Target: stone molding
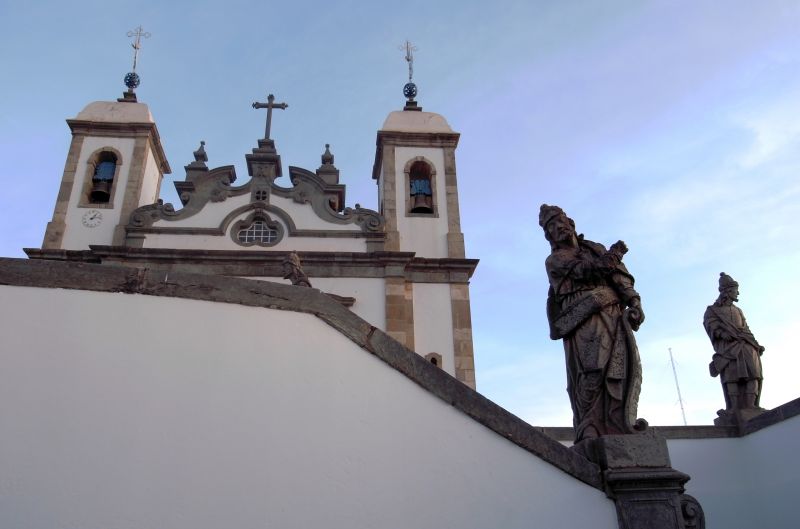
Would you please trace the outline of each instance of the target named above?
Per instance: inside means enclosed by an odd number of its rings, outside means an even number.
[[[468,282],[458,284],[450,283],[450,291],[452,322],[452,332],[454,351],[454,360],[456,377],[474,389],[476,384],[471,316]]]
[[[800,414],[800,397],[765,412],[743,423],[741,427],[734,425],[713,426],[709,425],[671,426],[651,426],[647,427],[667,439],[711,439],[744,437],[755,432],[796,416]],[[538,427],[540,431],[560,441],[572,441],[574,437],[573,427]]]
[[[391,131],[378,131],[376,141],[376,155],[373,167],[373,179],[377,180],[380,175],[380,170],[383,159],[383,150],[385,146],[437,147],[450,148],[456,148],[460,137],[460,133],[435,133],[413,132]]]
[[[42,248],[53,249],[61,247],[66,226],[65,220],[77,172],[77,166],[83,146],[85,135],[73,133],[73,135],[65,164],[61,182],[54,209],[52,220],[48,223],[42,245]]]
[[[359,217],[358,212],[352,212],[351,220],[362,227],[362,231],[346,230],[332,230],[298,229],[289,214],[277,206],[263,202],[254,202],[235,209],[226,215],[217,227],[210,228],[179,226],[152,226],[157,220],[181,220],[195,213],[183,213],[186,208],[175,211],[171,204],[158,203],[138,208],[131,216],[129,224],[126,228],[128,236],[126,242],[128,246],[141,248],[147,233],[158,234],[205,235],[223,236],[227,233],[230,225],[241,215],[250,212],[266,214],[271,213],[280,219],[286,226],[290,237],[353,238],[364,238],[370,240],[383,240],[384,234],[380,231],[366,231],[363,227],[369,223],[368,217]]]
[[[600,468],[473,390],[357,316],[335,300],[316,289],[269,282],[209,275],[162,271],[76,262],[0,258],[0,285],[43,288],[59,288],[193,299],[307,313],[318,317],[369,353],[374,355],[428,392],[504,438],[582,482],[601,490],[603,486]]]
[[[309,203],[318,217],[328,222],[339,224],[357,224],[366,232],[382,232],[384,227],[384,219],[378,212],[362,207],[357,203],[354,208],[347,207],[340,213],[334,210],[330,204],[330,198],[335,197],[340,199],[340,203],[344,203],[344,185],[338,184],[329,184],[314,173],[298,167],[290,166],[289,171],[293,188],[284,188],[273,183],[271,187],[272,193],[285,198],[290,198],[295,202],[302,204]]]
[[[129,164],[126,185],[122,197],[119,222],[114,230],[113,237],[113,244],[118,245],[124,244],[127,238],[126,225],[127,220],[136,209],[141,199],[141,191],[143,187],[145,175],[146,163],[151,150],[150,142],[145,138],[140,136],[135,138],[131,159]]]
[[[92,245],[89,250],[74,250],[26,248],[25,252],[32,259],[116,264],[125,263],[131,266],[174,271],[190,269],[201,273],[256,277],[267,276],[277,277],[282,274],[282,262],[288,252],[282,251],[242,250],[194,250]],[[337,277],[368,278],[401,277],[410,282],[442,283],[467,283],[478,265],[478,259],[443,259],[417,258],[413,252],[297,252],[301,259],[305,270],[315,277]]]
[[[384,163],[383,169],[382,192],[380,210],[385,220],[385,231],[386,235],[385,248],[388,251],[400,251],[397,217],[396,181],[395,158],[395,150],[394,146],[387,146],[383,159]],[[381,166],[377,166],[377,172],[381,170]],[[375,172],[373,172],[373,178],[377,178]],[[376,157],[376,164],[380,162]]]
[[[337,216],[337,210],[331,207],[331,200],[340,205],[339,211],[344,209],[346,185],[327,183],[324,178],[308,170],[293,166],[289,166],[289,175],[293,188],[284,188],[272,182],[270,191],[281,197],[290,198],[299,203],[310,203],[314,211],[319,217],[329,221],[341,223],[341,219]],[[357,203],[356,208],[361,209]]]
[[[162,146],[156,124],[153,122],[131,123],[86,121],[74,119],[66,119],[67,123],[74,135],[79,134],[97,137],[132,137],[145,136],[149,138],[154,156],[159,167],[164,174],[171,174],[171,170]]]
[[[460,212],[456,171],[455,152],[455,148],[444,148],[445,195],[446,199],[448,229],[447,238],[448,257],[461,258],[465,257],[465,250],[464,237],[461,231],[460,220]]]
[[[230,185],[236,180],[235,167],[224,166],[209,170],[202,164],[195,166],[190,165],[186,167],[186,181],[174,183],[183,207],[177,211],[171,203],[157,203],[140,207],[131,213],[126,229],[128,236],[125,244],[141,247],[147,233],[164,233],[194,235],[224,235],[235,216],[248,211],[269,211],[280,217],[287,226],[290,236],[325,237],[362,237],[383,238],[384,220],[379,213],[356,204],[355,208],[345,208],[339,213],[330,206],[330,198],[344,199],[344,185],[328,184],[315,174],[297,167],[290,167],[289,171],[294,185],[290,188],[284,188],[273,183],[266,185],[262,176],[255,176],[241,186]],[[154,226],[157,221],[175,221],[190,218],[199,212],[210,202],[223,202],[229,198],[246,194],[251,194],[251,203],[228,214],[217,228]],[[298,229],[288,213],[268,202],[271,193],[301,204],[309,204],[317,216],[326,222],[342,225],[355,224],[361,228],[361,233],[342,230],[316,230]],[[256,200],[252,189],[269,190],[264,201]]]
[[[415,332],[413,302],[413,283],[407,282],[404,277],[392,276],[385,276],[385,289],[386,333],[409,349],[414,350],[415,346]]]

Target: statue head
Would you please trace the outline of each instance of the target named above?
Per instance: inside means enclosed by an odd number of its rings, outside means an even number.
[[[577,241],[574,221],[566,215],[560,207],[544,204],[540,206],[539,225],[543,228],[545,237],[550,243],[552,248],[569,241],[570,244]]]
[[[718,289],[720,293],[720,298],[732,301],[738,301],[738,288],[739,284],[730,276],[723,272],[720,272],[719,283]]]

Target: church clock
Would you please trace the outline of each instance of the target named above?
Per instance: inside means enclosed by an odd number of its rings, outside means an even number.
[[[99,210],[92,209],[84,213],[82,217],[82,224],[89,228],[93,228],[98,226],[102,221],[102,214]]]

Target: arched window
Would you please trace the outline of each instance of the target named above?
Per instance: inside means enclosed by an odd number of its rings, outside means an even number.
[[[280,223],[269,218],[264,211],[255,212],[245,219],[235,222],[231,230],[230,235],[234,242],[242,246],[275,246],[283,238],[284,232],[283,228]]]
[[[117,158],[114,153],[107,151],[102,151],[98,156],[94,169],[92,180],[92,186],[89,195],[90,202],[100,204],[109,202],[111,197],[111,192],[116,171],[117,163]]]
[[[433,194],[431,178],[431,167],[425,161],[415,161],[411,166],[409,171],[410,197],[411,213],[433,213]]]
[[[277,241],[279,234],[278,230],[271,227],[263,220],[256,220],[247,228],[239,230],[237,235],[240,242],[245,243],[260,243],[269,244]]]

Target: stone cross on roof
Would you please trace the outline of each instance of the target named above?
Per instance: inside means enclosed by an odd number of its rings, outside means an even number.
[[[270,134],[272,115],[272,108],[285,109],[289,106],[285,103],[274,103],[275,98],[273,94],[268,94],[267,103],[254,102],[251,108],[258,109],[267,108],[267,114],[265,131],[265,135],[264,139],[270,139]]]

